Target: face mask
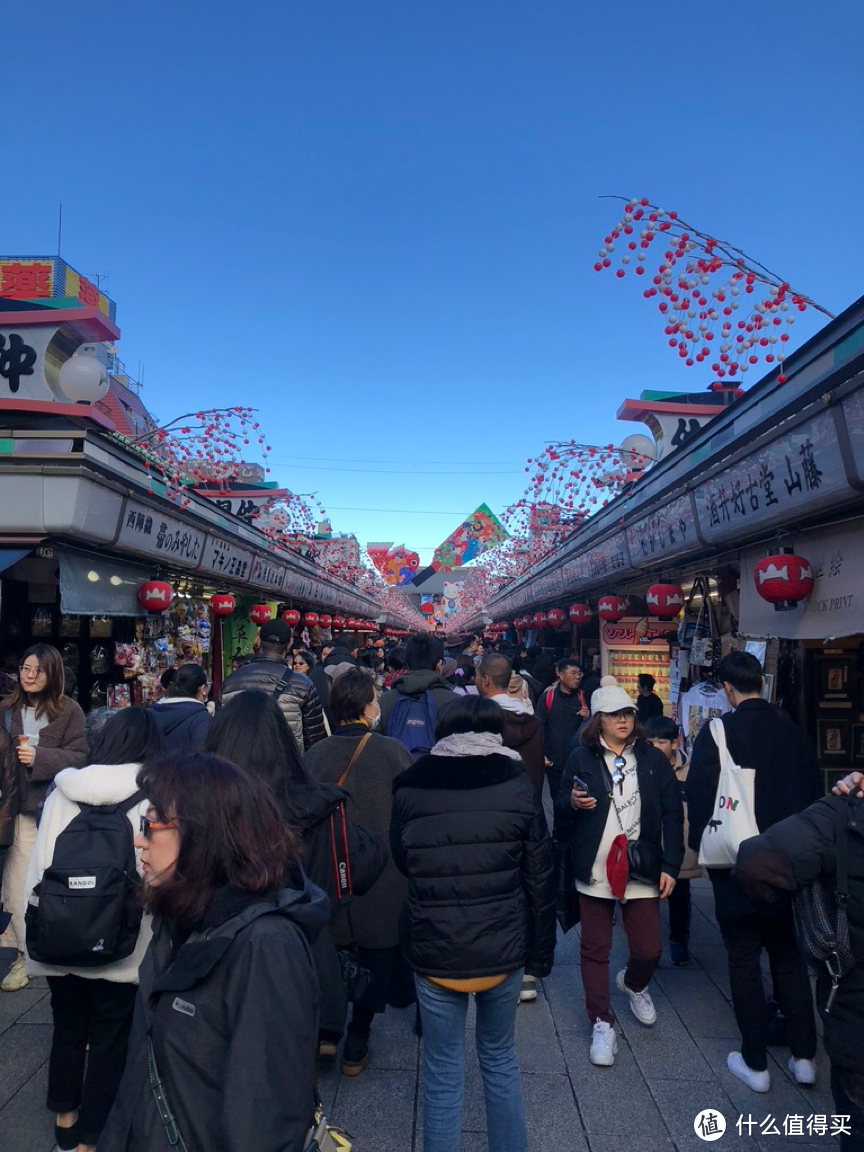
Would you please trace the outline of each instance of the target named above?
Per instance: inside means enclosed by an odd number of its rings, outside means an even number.
[[[380,723],[381,715],[380,708],[378,712],[373,719],[369,724],[370,730],[374,730],[378,728]]]

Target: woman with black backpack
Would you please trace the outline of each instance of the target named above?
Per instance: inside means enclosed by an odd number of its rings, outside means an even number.
[[[306,769],[293,736],[272,694],[249,690],[233,697],[217,714],[204,749],[233,762],[270,785],[281,812],[300,840],[306,874],[331,900],[331,921],[346,915],[340,906],[368,891],[384,869],[388,857],[385,844],[345,815],[346,792],[335,786],[316,782]],[[319,1059],[333,1060],[344,1028],[347,1007],[345,982],[331,927],[324,927],[312,945],[321,991],[319,1034]],[[347,890],[339,886],[334,870],[334,850],[348,863]]]
[[[55,777],[55,788],[47,798],[26,875],[26,892],[29,897],[26,965],[29,976],[47,976],[54,1027],[48,1074],[47,1108],[57,1114],[55,1136],[59,1150],[94,1150],[115,1098],[125,1064],[140,965],[151,937],[150,917],[137,914],[137,936],[128,940],[129,952],[109,962],[92,966],[39,962],[29,952],[43,953],[33,941],[33,893],[43,882],[46,872],[62,858],[71,875],[65,881],[70,890],[75,883],[80,895],[87,895],[89,877],[78,875],[93,866],[94,832],[82,828],[80,868],[75,868],[75,847],[65,850],[64,832],[90,805],[105,809],[118,805],[122,820],[129,824],[127,849],[130,853],[141,815],[146,813],[148,801],[138,791],[136,777],[143,761],[162,752],[162,736],[149,711],[139,708],[125,708],[105,723],[91,751],[91,763],[82,769],[67,768]],[[73,947],[76,936],[86,938],[89,927],[83,920],[93,911],[91,900],[64,901],[65,908],[74,907],[79,923],[41,924],[43,947],[52,952],[49,938],[61,934],[64,949]],[[113,956],[111,940],[105,940],[97,924],[97,947],[102,943],[104,956]],[[41,914],[52,917],[50,897],[41,901]],[[113,863],[106,852],[105,868]]]

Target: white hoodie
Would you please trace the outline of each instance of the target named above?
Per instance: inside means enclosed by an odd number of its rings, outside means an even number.
[[[66,768],[55,777],[56,787],[46,800],[33,851],[28,865],[23,896],[25,907],[30,894],[52,862],[56,838],[80,812],[79,803],[94,804],[115,804],[137,792],[136,778],[141,765],[131,763],[116,765],[93,764],[80,769]],[[90,979],[102,979],[124,983],[137,983],[139,967],[151,938],[151,917],[145,912],[135,949],[131,955],[110,965],[88,968],[58,967],[39,963],[26,956],[27,973],[32,976],[60,976],[71,974]],[[128,813],[134,834],[138,832],[138,816],[146,814],[149,802],[145,799]],[[140,853],[136,848],[136,858],[140,872]]]

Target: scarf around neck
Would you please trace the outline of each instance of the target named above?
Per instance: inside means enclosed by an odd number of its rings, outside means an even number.
[[[503,746],[501,735],[493,733],[480,733],[473,732],[452,734],[438,741],[431,750],[431,755],[454,757],[485,756],[496,754],[515,760],[522,759],[516,751]]]

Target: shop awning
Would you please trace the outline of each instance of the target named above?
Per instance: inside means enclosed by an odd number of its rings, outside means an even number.
[[[22,559],[30,554],[33,548],[0,548],[0,573],[5,571]]]

